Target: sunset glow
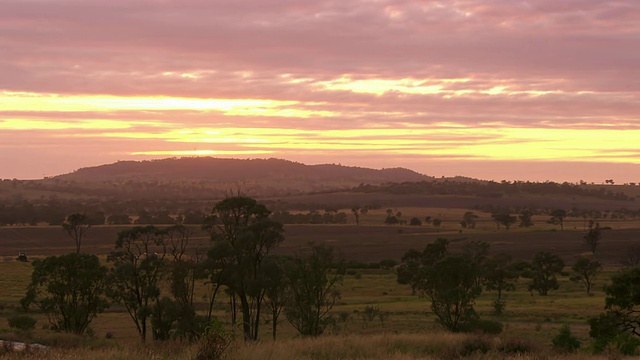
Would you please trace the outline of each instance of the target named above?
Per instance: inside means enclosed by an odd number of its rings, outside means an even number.
[[[7,0],[0,5],[0,178],[38,178],[119,160],[137,160],[175,156],[274,157],[309,163],[331,163],[378,168],[402,166],[433,176],[470,176],[478,178],[602,182],[605,177],[622,182],[640,182],[640,6],[635,0],[610,2],[586,1],[561,6],[555,0],[516,1],[493,3],[482,1],[364,1],[279,3],[245,0],[222,4],[193,1],[169,2],[91,0],[87,3],[67,0],[56,2]]]

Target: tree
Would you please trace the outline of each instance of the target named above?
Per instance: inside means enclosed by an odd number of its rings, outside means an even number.
[[[533,213],[529,210],[523,210],[519,215],[518,217],[520,221],[520,222],[519,226],[527,228],[534,225],[533,221],[532,223],[532,219]]]
[[[409,225],[412,226],[421,226],[422,224],[422,222],[416,217],[412,217],[410,220]]]
[[[119,233],[116,243],[116,250],[108,255],[107,260],[113,264],[109,277],[110,286],[109,294],[115,301],[124,305],[137,330],[142,341],[146,341],[147,323],[153,312],[153,304],[160,302],[160,282],[164,268],[164,259],[167,253],[167,246],[165,242],[165,231],[150,225],[143,227],[135,227],[129,230],[125,230]]]
[[[557,209],[553,211],[552,211],[550,219],[547,222],[554,225],[559,225],[561,226],[561,230],[563,230],[563,225],[564,219],[566,216],[566,211],[561,209]]]
[[[354,206],[351,210],[355,218],[356,225],[359,225],[360,223],[360,216],[368,213],[368,209],[366,207]]]
[[[254,199],[238,195],[224,199],[216,204],[213,209],[213,214],[217,220],[216,231],[213,235],[213,252],[220,251],[227,254],[230,275],[226,279],[226,285],[239,297],[241,307],[243,332],[245,341],[258,339],[261,307],[266,291],[259,281],[263,259],[284,240],[284,230],[282,224],[269,219],[270,212],[264,205],[260,204]]]
[[[107,271],[106,267],[100,265],[98,257],[94,255],[76,254],[70,254],[61,256],[52,256],[42,260],[36,260],[32,263],[34,268],[25,297],[21,301],[23,307],[28,308],[30,304],[36,305],[47,317],[49,322],[54,330],[79,334],[83,334],[95,317],[108,308],[108,302],[104,296],[105,282]]]
[[[106,220],[107,224],[112,225],[127,225],[131,224],[132,220],[130,216],[126,214],[113,214],[109,216],[108,216]]]
[[[401,264],[396,268],[397,282],[400,284],[406,284],[410,285],[412,295],[415,295],[417,287],[420,281],[420,277],[419,270],[422,264],[422,253],[414,249],[410,249],[403,255]]]
[[[436,218],[431,221],[431,222],[434,227],[438,228],[440,227],[442,223],[441,219]]]
[[[561,258],[558,257],[547,252],[538,252],[534,257],[531,263],[531,272],[532,280],[528,287],[529,291],[536,290],[542,296],[546,296],[550,290],[557,290],[559,286],[557,279],[557,275],[561,274],[564,267],[564,263]]]
[[[574,273],[570,278],[570,280],[577,283],[581,283],[585,286],[587,295],[589,295],[595,278],[602,269],[602,265],[598,261],[589,259],[585,257],[579,257],[575,264],[573,265],[572,269]]]
[[[595,254],[598,246],[601,239],[601,231],[599,223],[594,223],[592,219],[589,223],[589,228],[587,232],[584,237],[586,243],[592,253]]]
[[[279,319],[283,309],[289,298],[288,294],[290,291],[285,268],[286,265],[285,260],[277,257],[271,256],[266,258],[263,267],[263,284],[265,288],[265,295],[266,293],[265,303],[271,314],[272,336],[276,341],[277,331],[277,326],[279,323]]]
[[[468,211],[463,215],[463,219],[460,225],[464,228],[474,229],[476,224],[476,220],[479,216],[476,215],[472,212]]]
[[[454,332],[463,331],[477,318],[474,308],[475,300],[482,290],[481,285],[482,262],[486,255],[487,247],[485,243],[475,243],[465,246],[462,253],[448,253],[448,240],[441,238],[427,245],[424,251],[409,250],[403,258],[403,263],[398,270],[398,282],[414,284],[420,295],[430,300],[430,306],[432,311],[436,316],[438,323],[446,329]]]
[[[640,245],[633,245],[628,247],[626,253],[625,257],[621,260],[621,263],[624,267],[629,268],[635,267],[640,265]]]
[[[501,212],[495,213],[491,215],[495,222],[498,230],[500,229],[501,224],[506,228],[504,229],[509,230],[511,225],[515,224],[517,220],[518,219],[514,216],[509,215],[511,214]]]
[[[303,336],[320,336],[328,326],[334,323],[334,318],[329,314],[341,294],[337,288],[342,281],[343,276],[341,275],[345,262],[336,258],[333,248],[323,245],[311,244],[310,254],[304,256],[298,255],[291,263],[287,270],[286,274],[289,284],[291,299],[285,309],[285,315],[294,328]]]
[[[388,215],[385,219],[385,224],[390,225],[394,225],[399,223],[399,221],[397,217],[392,215]]]
[[[504,309],[505,303],[502,299],[502,291],[515,291],[515,283],[519,276],[519,272],[511,262],[511,258],[508,254],[500,253],[486,260],[483,265],[483,279],[486,290],[491,291],[497,291],[497,299],[493,302],[494,309],[499,316]]]
[[[170,259],[167,265],[167,275],[169,282],[169,288],[173,299],[163,298],[157,303],[152,320],[152,327],[157,327],[159,331],[154,331],[154,338],[168,339],[172,324],[176,323],[175,333],[182,338],[193,340],[201,336],[204,330],[205,321],[202,316],[198,316],[195,311],[194,302],[196,279],[203,277],[202,260],[204,253],[203,249],[197,247],[194,254],[188,255],[187,251],[193,231],[183,225],[175,225],[165,229],[167,250]]]
[[[480,294],[482,289],[479,285],[480,270],[478,264],[471,260],[469,256],[461,254],[446,254],[440,258],[437,254],[430,254],[426,252],[427,257],[433,256],[435,261],[423,268],[423,278],[418,287],[420,293],[431,301],[431,311],[436,315],[438,323],[446,329],[453,332],[460,332],[477,317],[474,308],[475,300]]]
[[[634,267],[620,272],[612,277],[611,284],[605,287],[606,298],[605,299],[605,308],[608,309],[617,326],[621,332],[627,332],[640,337],[640,267]]]
[[[62,225],[63,228],[75,242],[76,246],[76,253],[80,254],[80,249],[82,242],[83,237],[87,231],[91,228],[89,221],[85,214],[74,213],[68,216],[65,221]]]

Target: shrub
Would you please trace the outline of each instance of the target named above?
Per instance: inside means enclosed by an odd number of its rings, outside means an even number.
[[[467,356],[471,355],[475,353],[479,353],[486,354],[490,349],[491,351],[492,345],[490,339],[481,336],[477,337],[470,338],[462,342],[460,350],[460,355]]]
[[[521,355],[536,352],[535,345],[527,340],[517,339],[510,339],[501,343],[497,348],[498,352],[508,355]]]
[[[637,350],[640,345],[640,339],[636,336],[631,335],[630,333],[625,332],[619,334],[613,339],[612,344],[616,347],[620,354],[628,356],[635,356],[639,354]]]
[[[496,299],[492,301],[492,305],[494,312],[495,315],[499,316],[503,314],[505,310],[506,306],[506,302],[507,301]]]
[[[596,354],[604,352],[613,352],[611,353],[627,356],[635,356],[639,355],[638,349],[640,346],[640,338],[636,337],[629,333],[625,332],[618,334],[612,338],[595,338],[591,345],[591,350]]]
[[[11,328],[13,328],[25,331],[34,329],[37,322],[37,320],[29,316],[25,315],[15,315],[8,318],[8,323]]]
[[[393,268],[398,265],[398,262],[396,260],[392,259],[382,259],[378,264],[378,266],[382,269],[389,269]]]
[[[224,359],[226,351],[230,344],[230,337],[227,331],[223,327],[221,322],[213,322],[207,329],[199,342],[196,355],[194,360],[213,360]]]
[[[563,353],[572,353],[579,349],[580,345],[580,341],[572,334],[570,329],[568,325],[563,325],[560,329],[558,335],[556,335],[552,341],[553,347],[556,351]]]

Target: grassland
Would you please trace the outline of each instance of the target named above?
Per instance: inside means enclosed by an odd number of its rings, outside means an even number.
[[[600,226],[612,228],[605,231],[597,256],[607,269],[598,278],[591,296],[564,275],[559,290],[543,298],[526,290],[527,279],[520,279],[516,291],[507,293],[507,306],[505,314],[499,317],[492,316],[491,303],[496,294],[484,292],[477,301],[476,308],[481,317],[494,319],[504,323],[504,332],[500,336],[477,339],[477,335],[455,335],[443,333],[436,324],[425,299],[412,295],[408,286],[397,284],[393,270],[375,269],[353,269],[347,273],[341,286],[342,298],[332,311],[340,321],[321,339],[299,339],[291,326],[284,322],[279,325],[279,336],[276,342],[270,341],[269,324],[262,325],[261,342],[247,346],[234,342],[229,350],[231,359],[435,359],[459,356],[470,341],[486,341],[492,349],[486,354],[475,354],[470,358],[487,359],[507,357],[498,350],[501,343],[524,341],[536,355],[510,355],[522,359],[565,358],[550,351],[551,340],[563,324],[569,324],[573,333],[586,345],[589,341],[587,319],[603,311],[604,299],[603,286],[618,268],[629,247],[640,244],[640,221],[602,220]],[[466,209],[452,208],[403,207],[392,210],[402,212],[404,218],[432,216],[443,219],[442,228],[382,225],[386,213],[382,210],[371,211],[361,219],[361,225],[286,225],[286,240],[278,251],[281,255],[295,253],[312,241],[327,243],[335,247],[346,259],[364,262],[378,262],[383,259],[398,259],[410,248],[420,249],[439,237],[449,238],[453,248],[474,240],[487,241],[491,246],[491,252],[507,252],[517,260],[529,260],[537,251],[549,251],[562,257],[569,266],[576,257],[588,251],[583,239],[585,224],[582,218],[567,219],[562,230],[545,222],[546,218],[534,217],[535,226],[528,228],[497,229],[489,214],[480,212],[476,230],[461,229],[458,224]],[[134,327],[122,308],[114,306],[95,320],[92,326],[94,337],[79,339],[53,334],[47,329],[47,320],[40,314],[32,314],[39,320],[35,330],[25,333],[16,333],[8,328],[7,317],[19,312],[19,302],[29,281],[31,264],[14,261],[18,251],[26,251],[31,258],[68,253],[74,249],[74,243],[59,227],[0,227],[0,255],[4,259],[0,266],[0,338],[38,342],[55,346],[47,354],[47,358],[141,359],[192,358],[196,350],[193,345],[168,343],[151,347],[139,345]],[[103,256],[112,250],[117,232],[129,227],[95,226],[87,235],[83,251]],[[229,318],[227,300],[222,295],[216,307],[216,316],[225,321]],[[194,228],[193,246],[205,246],[209,243],[206,234]],[[361,315],[367,306],[373,307],[385,316],[370,321]],[[599,359],[585,351],[566,359]],[[199,307],[204,310],[203,289],[198,290]],[[22,354],[20,358],[44,358],[40,355]],[[0,357],[15,358],[16,354],[5,354]]]

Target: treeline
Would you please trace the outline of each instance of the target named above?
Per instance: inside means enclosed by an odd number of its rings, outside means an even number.
[[[41,224],[47,224],[53,226],[62,225],[69,214],[80,213],[86,216],[88,225],[127,225],[131,224],[150,225],[169,225],[173,224],[196,225],[204,223],[210,211],[203,202],[186,202],[138,201],[118,202],[98,201],[82,202],[75,200],[59,200],[55,199],[42,202],[33,202],[26,200],[5,201],[0,204],[0,226],[35,226]],[[284,224],[346,224],[348,220],[347,213],[334,209],[326,209],[322,210],[312,209],[305,212],[290,212],[286,210],[276,210],[270,215],[273,219]]]
[[[491,198],[500,198],[506,196],[518,194],[552,195],[583,196],[622,201],[634,201],[635,198],[622,192],[614,192],[603,187],[591,188],[584,185],[567,183],[516,181],[511,182],[507,181],[498,182],[492,181],[479,181],[475,182],[443,180],[444,181],[431,181],[390,183],[379,185],[361,184],[351,189],[351,191],[369,193],[411,194],[434,195],[461,195]]]
[[[13,192],[31,193],[36,192],[66,195],[78,197],[120,200],[132,199],[141,200],[157,199],[162,200],[197,200],[206,199],[210,201],[212,197],[221,198],[227,189],[232,188],[238,184],[231,182],[224,182],[209,180],[187,181],[135,180],[107,181],[90,183],[72,180],[50,179],[44,180],[3,180],[2,185]],[[263,185],[255,182],[244,183],[243,186],[250,188],[254,196],[278,196],[302,193],[292,188],[286,189]]]

